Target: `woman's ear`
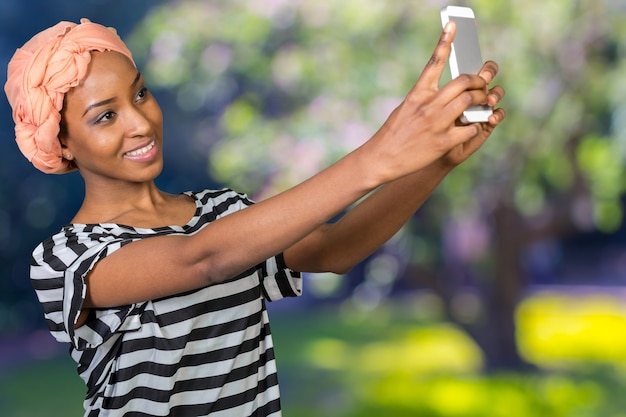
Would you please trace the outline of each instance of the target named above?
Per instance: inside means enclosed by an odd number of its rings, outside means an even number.
[[[62,140],[60,140],[61,144],[62,156],[62,158],[68,161],[72,166],[76,167],[74,155],[72,153],[64,144]]]
[[[69,161],[73,160],[73,156],[67,147],[66,143],[68,134],[66,125],[62,116],[59,125],[59,130],[58,139],[60,143],[62,150],[62,157]]]
[[[64,142],[61,138],[61,136],[59,136],[60,144],[61,142],[62,158],[67,161],[68,161],[69,166],[74,169],[78,169],[78,165],[76,164],[75,157],[64,143]]]
[[[73,160],[73,156],[71,152],[69,150],[65,143],[66,142],[65,137],[63,130],[63,128],[62,127],[58,137],[61,147],[62,153],[62,157],[67,160],[69,161]]]

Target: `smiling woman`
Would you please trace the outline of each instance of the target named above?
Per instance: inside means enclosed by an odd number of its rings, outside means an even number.
[[[163,133],[161,108],[145,86],[128,50],[114,31],[84,19],[78,24],[63,22],[38,34],[17,52],[10,63],[5,91],[13,108],[17,141],[26,157],[45,173],[62,173],[77,169],[85,183],[85,199],[72,221],[32,251],[31,279],[51,333],[58,341],[70,344],[70,352],[87,387],[85,416],[227,416],[280,416],[280,399],[274,351],[265,302],[302,293],[301,272],[345,272],[371,254],[402,227],[446,175],[479,149],[505,115],[502,109],[495,110],[489,122],[461,125],[458,118],[468,106],[486,103],[494,107],[505,93],[501,86],[487,87],[499,70],[495,63],[487,62],[479,75],[464,75],[439,89],[438,84],[454,38],[455,25],[448,25],[415,87],[374,136],[342,159],[297,186],[257,204],[230,189],[189,191],[174,195],[161,191],[153,182],[163,168]],[[333,224],[327,222],[352,206],[350,210]]]
[[[143,79],[131,61],[125,55],[112,51],[106,52],[94,52],[84,81],[66,93],[65,105],[61,113],[64,127],[59,137],[63,151],[64,158],[78,167],[89,189],[94,186],[123,187],[126,180],[141,182],[155,178],[162,170],[162,116],[160,108],[154,98],[145,87]]]

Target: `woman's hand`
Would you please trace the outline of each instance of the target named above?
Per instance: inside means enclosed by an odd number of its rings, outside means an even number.
[[[478,133],[467,141],[456,146],[446,153],[439,161],[445,169],[452,169],[463,162],[476,151],[477,151],[491,134],[497,125],[504,119],[506,115],[504,110],[496,107],[505,94],[505,90],[499,85],[489,89],[487,97],[486,104],[494,108],[493,114],[489,118],[487,122],[481,123],[475,123],[478,129]],[[479,73],[479,76],[483,78],[489,85],[498,72],[499,68],[496,62],[491,61],[487,61]],[[463,125],[457,119],[457,125]]]
[[[437,161],[447,166],[454,167],[463,161],[481,146],[505,115],[503,109],[496,110],[488,122],[462,125],[458,121],[463,112],[470,106],[488,103],[492,105],[497,104],[504,94],[502,87],[495,87],[489,90],[488,85],[499,70],[497,64],[488,61],[478,75],[463,74],[439,89],[439,83],[450,52],[456,28],[452,21],[446,25],[432,56],[415,85],[403,101],[393,112],[381,128],[365,146],[374,147],[375,165],[381,175],[380,182],[385,183],[417,171],[428,166]]]

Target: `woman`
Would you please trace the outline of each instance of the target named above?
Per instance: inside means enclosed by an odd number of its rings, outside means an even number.
[[[80,24],[62,22],[38,34],[17,51],[10,64],[5,91],[13,108],[17,145],[38,169],[51,174],[78,170],[85,182],[85,199],[75,217],[56,234],[43,242],[33,251],[31,278],[51,332],[59,342],[67,342],[88,389],[84,403],[86,416],[280,416],[278,383],[265,301],[301,294],[301,272],[346,272],[385,242],[411,217],[448,172],[477,150],[506,115],[502,109],[495,110],[488,122],[463,126],[456,121],[467,106],[487,103],[494,107],[505,93],[501,87],[487,88],[499,69],[495,63],[487,62],[479,75],[463,75],[439,89],[438,85],[455,31],[454,23],[447,25],[431,58],[410,94],[369,141],[314,177],[258,205],[229,189],[166,194],[153,183],[162,168],[162,116],[159,106],[147,90],[127,48],[113,30],[83,19]],[[326,222],[367,195],[360,203],[332,225]]]

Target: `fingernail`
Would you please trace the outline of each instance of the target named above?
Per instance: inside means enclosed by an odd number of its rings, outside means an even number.
[[[450,33],[452,30],[452,24],[451,22],[447,22],[444,28],[444,33]]]

